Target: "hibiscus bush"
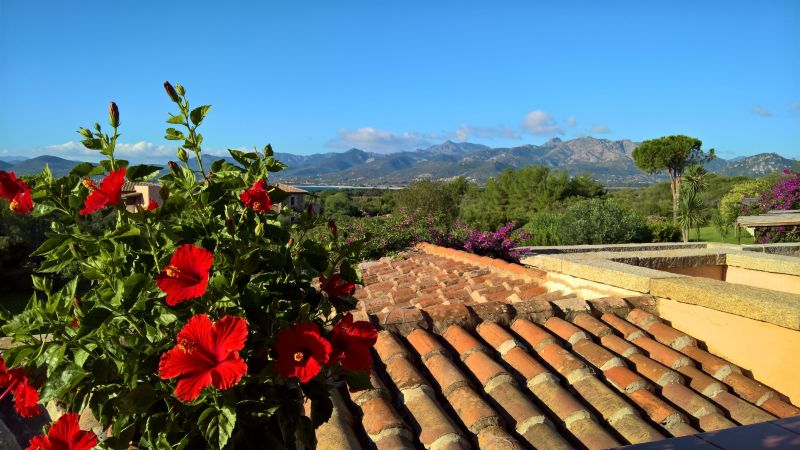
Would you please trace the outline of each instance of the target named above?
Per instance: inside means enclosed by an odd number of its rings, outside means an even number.
[[[115,143],[119,137],[120,111],[112,102],[109,111],[110,133],[97,124],[79,130],[84,146],[105,156],[99,164],[83,163],[58,180],[46,169],[26,183],[12,173],[0,172],[0,195],[14,213],[52,218],[47,240],[32,253],[43,260],[32,279],[35,291],[23,313],[4,316],[3,332],[14,340],[0,360],[1,395],[13,395],[16,410],[25,418],[42,413],[42,405],[52,401],[67,412],[45,433],[30,442],[30,448],[126,448],[130,445],[148,449],[315,447],[314,429],[331,417],[331,392],[336,389],[363,389],[369,387],[368,373],[376,331],[368,322],[357,321],[348,313],[356,304],[351,295],[360,278],[356,258],[358,246],[341,240],[334,225],[323,243],[310,232],[321,221],[310,208],[296,220],[281,220],[286,213],[275,207],[286,195],[269,184],[269,175],[286,167],[274,158],[271,146],[252,152],[230,150],[230,158],[215,160],[207,172],[203,162],[201,126],[211,106],[190,107],[183,86],[165,83],[166,94],[176,109],[167,120],[166,139],[178,142],[177,159],[161,179],[160,202],[129,206],[123,183],[151,180],[160,174],[160,166],[136,165],[115,158]],[[105,430],[99,437],[78,430],[78,414],[89,409]],[[110,220],[110,228],[91,226],[101,220]],[[304,414],[304,402],[310,402],[310,418]],[[75,275],[64,282],[63,273],[69,269]]]

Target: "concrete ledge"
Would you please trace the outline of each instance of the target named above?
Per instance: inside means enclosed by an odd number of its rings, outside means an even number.
[[[743,245],[741,250],[751,252],[757,252],[776,255],[796,256],[800,256],[800,243],[778,243],[774,244],[759,244]]]
[[[791,275],[800,275],[800,261],[797,257],[787,256],[776,254],[765,254],[749,252],[732,252],[727,254],[726,261],[727,265],[737,267],[759,271],[770,272]]]
[[[651,280],[663,278],[676,278],[685,276],[609,260],[601,259],[570,260],[564,259],[562,263],[562,273],[568,275],[642,293],[649,293],[651,289]]]
[[[697,305],[720,311],[769,323],[794,330],[800,330],[800,296],[756,287],[734,284],[705,278],[687,277],[653,279],[650,286],[650,293],[657,297],[667,298],[679,302]]]

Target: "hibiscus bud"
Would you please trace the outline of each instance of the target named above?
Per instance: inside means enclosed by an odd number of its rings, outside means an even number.
[[[174,87],[167,81],[164,82],[164,87],[168,95],[173,102],[178,103],[180,102],[180,98]]]
[[[263,235],[264,233],[264,224],[262,223],[258,223],[255,228],[255,235],[259,237]]]
[[[80,307],[80,300],[77,296],[73,296],[72,301],[72,303],[75,309],[79,309]]]
[[[180,147],[179,147],[177,151],[177,155],[179,160],[183,162],[187,162],[188,160],[188,154],[184,148]]]
[[[314,210],[313,205],[311,202],[307,202],[306,208],[306,212],[310,219],[314,217]]]
[[[168,164],[167,164],[171,171],[173,171],[176,175],[180,170],[178,164],[173,161],[169,161]]]
[[[185,94],[185,89],[181,84],[177,83],[176,83],[175,87],[177,92],[180,96],[184,96]]]
[[[338,232],[335,220],[330,218],[327,224],[327,227],[330,232],[334,237],[338,237]]]
[[[295,242],[293,238],[290,238],[287,243],[287,247],[289,247],[289,248],[293,246]]]
[[[115,128],[119,126],[119,111],[117,105],[112,101],[109,106],[109,121],[111,126]]]
[[[86,128],[80,127],[79,131],[79,134],[86,138],[91,138],[92,136],[92,132]]]

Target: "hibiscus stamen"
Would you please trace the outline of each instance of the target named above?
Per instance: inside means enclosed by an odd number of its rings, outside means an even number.
[[[87,188],[88,190],[93,191],[97,189],[97,187],[93,181],[87,178],[84,178],[82,182],[83,186]]]
[[[298,362],[302,361],[305,357],[305,356],[304,352],[300,351],[299,351],[294,354],[294,359],[297,363]]]
[[[260,210],[261,208],[261,203],[256,201],[252,204],[252,208],[255,210]]]
[[[20,206],[19,201],[16,199],[15,199],[11,201],[9,207],[11,211],[16,212],[21,209]]]
[[[190,354],[194,352],[197,348],[197,346],[195,342],[188,340],[179,340],[176,346],[179,349],[183,352],[187,354]]]
[[[168,265],[165,269],[166,275],[171,278],[178,278],[181,274],[181,270],[177,267],[173,265]]]

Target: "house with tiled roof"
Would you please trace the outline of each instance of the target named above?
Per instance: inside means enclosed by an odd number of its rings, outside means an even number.
[[[162,201],[160,193],[162,186],[160,183],[148,182],[136,182],[126,181],[121,188],[121,198],[125,203],[128,210],[132,212],[136,212],[137,208],[145,208],[149,205],[151,200],[161,205]]]
[[[360,320],[370,320],[379,330],[371,376],[373,389],[358,392],[334,391],[335,409],[330,421],[317,430],[320,449],[404,448],[449,449],[601,449],[628,446],[633,449],[800,449],[800,360],[800,248],[796,246],[718,246],[679,244],[531,249],[538,254],[515,264],[426,244],[395,257],[361,263],[364,285],[356,291]]]

